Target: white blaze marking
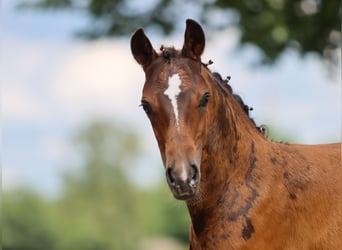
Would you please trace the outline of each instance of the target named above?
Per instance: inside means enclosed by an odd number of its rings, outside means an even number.
[[[169,76],[168,87],[164,92],[164,94],[167,95],[171,102],[174,112],[176,120],[176,121],[177,126],[179,122],[179,118],[178,107],[177,98],[179,94],[181,91],[180,87],[182,83],[182,82],[178,74],[175,74],[170,77]]]

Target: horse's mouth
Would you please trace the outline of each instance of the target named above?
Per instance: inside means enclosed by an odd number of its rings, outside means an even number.
[[[183,185],[178,185],[174,186],[170,186],[171,191],[175,199],[182,200],[187,200],[193,198],[197,193],[197,186]]]

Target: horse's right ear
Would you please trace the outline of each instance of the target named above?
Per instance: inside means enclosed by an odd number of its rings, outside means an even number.
[[[148,66],[157,58],[157,54],[155,50],[154,50],[150,41],[145,34],[143,30],[143,29],[140,28],[132,35],[131,40],[131,51],[135,59],[143,68],[145,70],[147,66]]]

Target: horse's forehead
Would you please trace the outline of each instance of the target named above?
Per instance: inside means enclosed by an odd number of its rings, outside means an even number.
[[[176,84],[178,86],[174,89],[180,89],[181,91],[185,89],[190,88],[194,83],[193,79],[196,78],[191,68],[187,65],[172,62],[170,63],[166,63],[162,65],[158,65],[154,69],[147,73],[145,88],[153,92],[165,92],[167,89],[174,88]]]

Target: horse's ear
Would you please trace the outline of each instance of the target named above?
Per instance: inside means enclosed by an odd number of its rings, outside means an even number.
[[[184,43],[182,51],[183,56],[189,57],[195,60],[201,61],[200,60],[200,58],[204,50],[205,44],[205,36],[202,28],[198,23],[193,20],[187,18],[186,23],[186,27],[184,39]]]
[[[149,66],[153,61],[153,60],[157,58],[157,54],[155,50],[154,50],[150,41],[145,34],[143,30],[144,29],[139,28],[132,36],[131,39],[131,51],[135,59],[144,69],[145,70],[147,66]]]

